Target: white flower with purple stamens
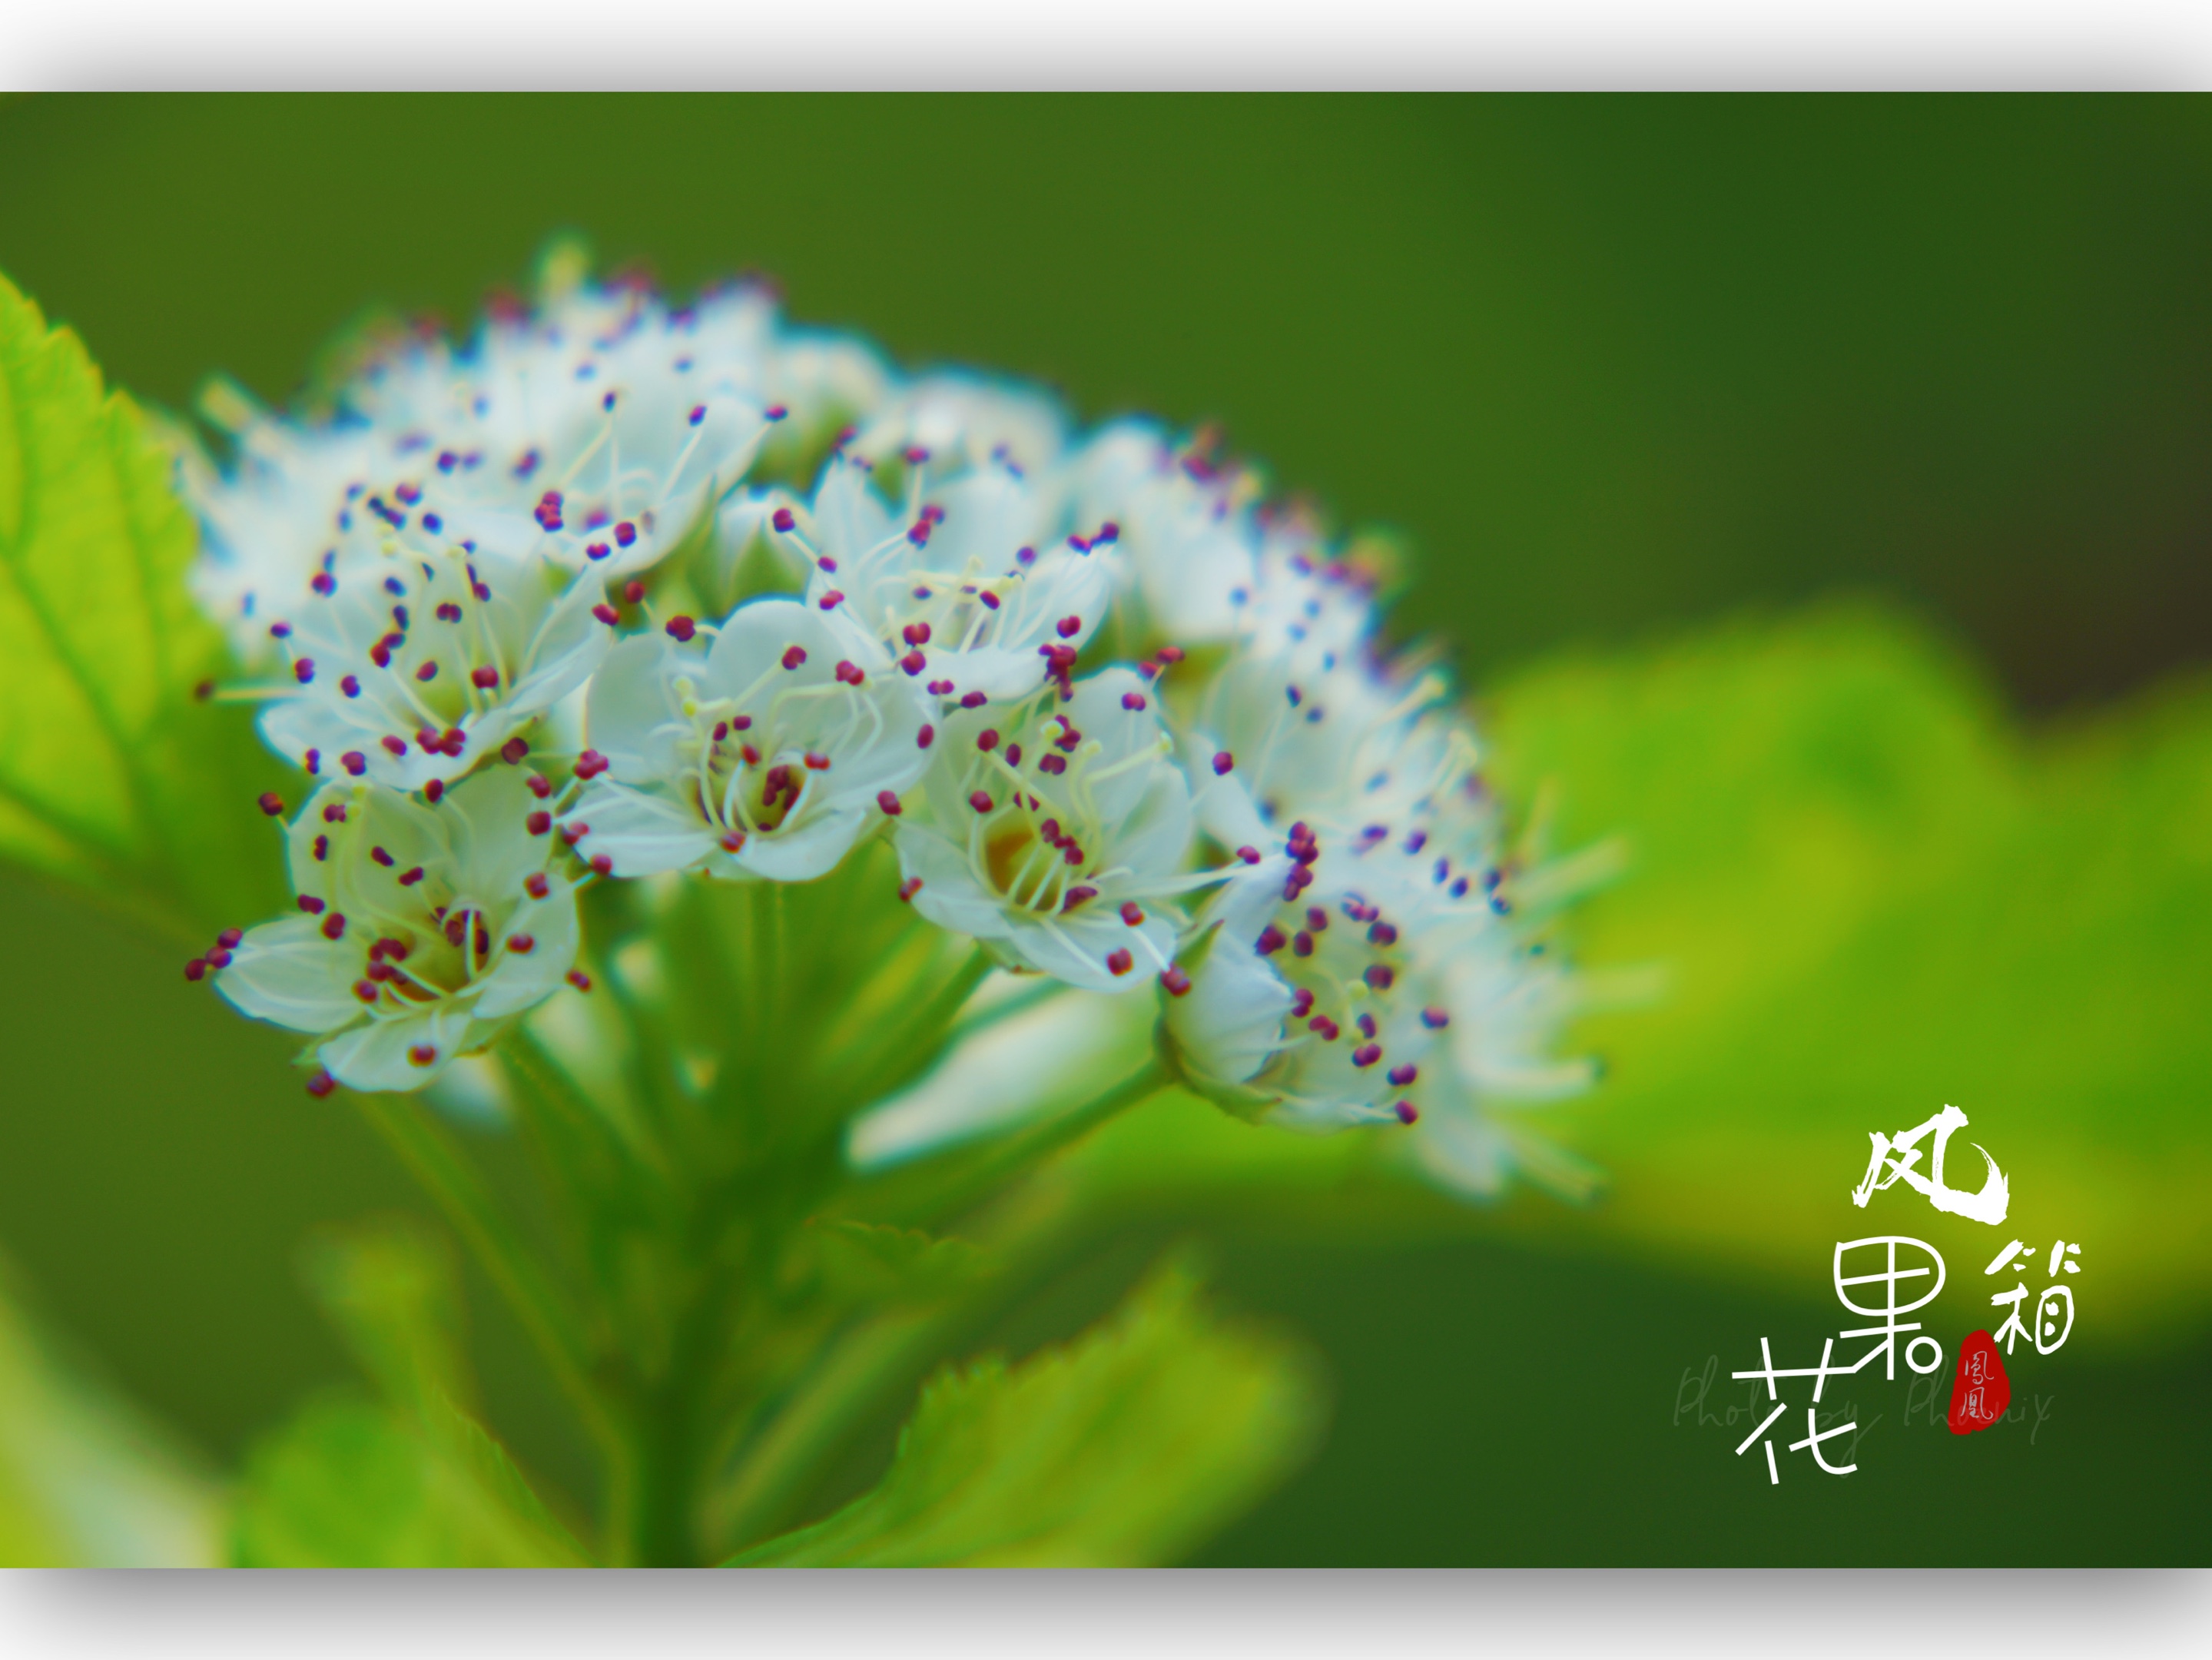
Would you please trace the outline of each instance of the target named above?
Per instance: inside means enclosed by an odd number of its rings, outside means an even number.
[[[787,597],[769,597],[742,605],[717,629],[672,618],[664,635],[635,636],[616,646],[593,679],[587,702],[587,782],[562,830],[596,866],[625,877],[693,868],[720,877],[802,881],[828,873],[861,836],[901,810],[900,795],[925,769],[932,736],[928,702],[867,635],[844,617]]]
[[[894,840],[910,903],[1012,969],[1109,994],[1158,980],[1166,1057],[1189,1084],[1243,1115],[1305,1128],[1418,1121],[1399,1155],[1456,1191],[1486,1192],[1514,1161],[1559,1182],[1569,1162],[1511,1129],[1505,1107],[1579,1088],[1588,1068],[1548,1058],[1573,985],[1508,905],[1523,877],[1502,875],[1470,729],[1446,708],[1447,680],[1380,644],[1374,581],[1306,512],[1267,506],[1261,476],[1142,421],[1079,436],[1047,392],[957,372],[903,378],[864,341],[785,330],[763,290],[737,287],[675,311],[638,287],[568,284],[532,313],[501,311],[464,348],[418,333],[379,342],[318,423],[271,417],[217,389],[207,401],[239,458],[224,476],[194,450],[180,468],[207,534],[195,589],[254,669],[275,671],[261,730],[326,784],[319,801],[380,825],[375,848],[467,885],[452,806],[523,789],[520,858],[542,886],[566,845],[601,874],[811,881],[873,834]],[[440,1057],[477,1043],[538,964],[477,948],[464,921],[430,987],[407,991],[427,946],[346,966],[317,923],[296,919],[201,958],[242,1006],[320,1035],[332,1074],[380,1088],[418,1083],[410,1050]],[[534,749],[574,766],[572,783],[504,766]],[[637,574],[677,554],[650,601]]]
[[[1467,1001],[1553,978],[1527,971],[1524,947],[1506,923],[1491,850],[1496,828],[1478,802],[1473,736],[1439,706],[1448,686],[1436,673],[1390,674],[1372,650],[1373,610],[1358,577],[1284,535],[1271,540],[1242,623],[1241,648],[1202,689],[1182,744],[1203,826],[1224,846],[1281,854],[1231,883],[1210,904],[1181,960],[1190,987],[1167,1006],[1164,1029],[1173,1059],[1194,1086],[1239,1112],[1306,1128],[1422,1119],[1421,1157],[1433,1175],[1501,1145],[1485,1109],[1504,1088],[1501,1025],[1462,1012]],[[1554,1006],[1530,1004],[1509,1046],[1525,1061],[1557,1033]],[[1578,1087],[1588,1070],[1546,1061],[1523,1080],[1539,1089]],[[1505,964],[1506,979],[1481,979],[1475,964]]]
[[[368,477],[389,439],[362,425],[312,428],[270,415],[228,383],[217,382],[202,394],[202,407],[232,435],[234,459],[226,477],[196,443],[179,445],[177,486],[200,520],[202,550],[190,576],[194,598],[206,614],[225,629],[239,662],[257,668],[275,656],[268,625],[306,593],[324,552],[335,551],[349,487]]]
[[[1229,847],[1264,842],[1297,819],[1360,828],[1405,810],[1473,768],[1472,741],[1461,727],[1431,713],[1448,689],[1442,676],[1424,672],[1394,681],[1376,658],[1371,642],[1342,619],[1348,611],[1368,621],[1357,590],[1304,581],[1274,584],[1257,600],[1243,648],[1219,667],[1196,697],[1182,739],[1186,763],[1197,785],[1197,807],[1207,832]]]
[[[370,573],[381,581],[391,562],[460,543],[516,561],[539,556],[574,570],[633,571],[655,562],[699,530],[707,512],[736,486],[789,415],[815,439],[825,422],[882,394],[872,354],[802,333],[783,336],[765,295],[742,288],[678,313],[632,289],[580,289],[536,313],[495,317],[466,350],[419,335],[386,344],[339,392],[340,414],[327,423],[306,423],[259,412],[235,392],[217,387],[203,401],[235,437],[238,459],[227,475],[187,445],[179,480],[206,532],[194,591],[252,665],[267,656],[267,623],[288,618],[313,581]]]
[[[1252,510],[1257,487],[1248,474],[1219,472],[1194,451],[1176,452],[1159,428],[1131,420],[1109,428],[1087,441],[1068,463],[1079,516],[1115,524],[1122,551],[1118,569],[1117,637],[1136,650],[1166,642],[1187,647],[1229,641],[1244,626],[1244,609],[1258,581],[1257,532]]]
[[[1068,531],[1060,492],[1048,479],[1040,483],[1003,460],[988,460],[938,486],[927,459],[905,464],[903,507],[895,510],[874,488],[868,463],[842,453],[832,459],[810,505],[772,508],[770,526],[813,565],[806,596],[817,607],[848,613],[875,635],[902,669],[931,696],[952,702],[976,694],[1000,700],[1028,694],[1050,678],[1064,680],[1078,654],[1103,621],[1113,594],[1116,555],[1111,530],[1088,535]]]
[[[574,568],[630,572],[654,563],[695,531],[702,514],[740,480],[782,410],[763,398],[765,301],[741,295],[722,303],[740,313],[719,331],[717,352],[702,352],[697,312],[672,313],[635,290],[604,290],[572,297],[536,315],[493,321],[464,354],[428,343],[368,372],[356,399],[384,429],[400,435],[401,461],[367,482],[363,506],[389,525],[405,516],[431,520],[433,532],[490,545],[512,543],[518,531],[532,538],[532,550]]]
[[[1560,1059],[1553,1050],[1562,1026],[1583,1005],[1573,972],[1502,923],[1477,930],[1444,929],[1425,948],[1408,986],[1438,1033],[1424,1068],[1419,1132],[1412,1153],[1425,1172],[1446,1188],[1476,1198],[1495,1196],[1516,1167],[1570,1196],[1586,1195],[1597,1179],[1590,1167],[1554,1144],[1522,1131],[1514,1122],[1516,1110],[1565,1099],[1588,1090],[1598,1075],[1597,1065],[1587,1058]]]
[[[934,741],[938,755],[926,779],[928,817],[902,819],[896,837],[908,896],[922,914],[945,927],[976,937],[1004,960],[1094,990],[1122,989],[1169,970],[1182,918],[1180,896],[1216,878],[1184,869],[1193,831],[1188,791],[1146,682],[1127,669],[1109,669],[1073,684],[1069,696],[1053,686],[1007,703],[986,702],[950,713]]]
[[[1182,951],[1161,1027],[1170,1061],[1191,1087],[1242,1116],[1301,1128],[1326,1129],[1393,1119],[1416,1127],[1407,1156],[1437,1183],[1471,1197],[1491,1196],[1517,1166],[1564,1193],[1587,1193],[1594,1177],[1579,1159],[1512,1125],[1510,1110],[1580,1093],[1596,1076],[1594,1063],[1553,1053],[1562,1024],[1579,1006],[1577,980],[1513,919],[1503,872],[1491,860],[1494,825],[1470,788],[1472,774],[1436,763],[1436,753],[1463,757],[1472,747],[1464,733],[1435,719],[1422,723],[1407,775],[1425,770],[1437,783],[1391,821],[1324,830],[1294,824],[1283,848],[1225,885],[1201,914]]]
[[[492,755],[529,745],[524,733],[559,701],[586,682],[610,646],[615,614],[595,574],[574,575],[533,554],[517,559],[434,542],[410,526],[393,529],[395,553],[377,569],[319,573],[303,599],[269,627],[287,657],[276,698],[261,714],[261,731],[270,745],[314,775],[362,776],[408,790],[456,779]]]
[[[1422,888],[1414,856],[1398,846],[1331,836],[1327,845],[1313,828],[1298,822],[1269,854],[1249,846],[1240,852],[1249,866],[1225,884],[1197,920],[1164,1009],[1164,1034],[1177,1072],[1195,1089],[1240,1114],[1299,1128],[1319,1129],[1419,1117],[1419,1082],[1437,1030],[1407,982],[1420,932],[1435,925],[1436,908]]]
[[[434,808],[375,784],[331,782],[315,794],[288,832],[289,864],[301,914],[255,927],[204,960],[222,994],[245,1014],[316,1037],[314,1051],[328,1078],[361,1091],[411,1091],[430,1082],[453,1059],[489,1045],[520,1015],[557,990],[572,969],[580,939],[574,887],[554,855],[559,843],[535,826],[538,804],[522,773],[502,769],[465,781]]]
[[[1439,781],[1413,812],[1391,824],[1391,840],[1420,879],[1427,921],[1409,939],[1403,985],[1438,1037],[1424,1067],[1423,1117],[1412,1154],[1426,1174],[1449,1189],[1479,1198],[1496,1194],[1516,1166],[1560,1192],[1581,1196],[1593,1187],[1596,1173],[1576,1157],[1516,1126],[1516,1112],[1580,1094],[1595,1082],[1599,1068],[1589,1057],[1559,1057],[1555,1046],[1566,1020],[1583,1008],[1587,982],[1550,952],[1542,935],[1547,915],[1574,896],[1616,870],[1619,848],[1602,845],[1572,858],[1510,873],[1497,861],[1495,815],[1470,766],[1471,739],[1452,722],[1424,721],[1407,778],[1426,772]]]
[[[846,447],[852,454],[882,465],[924,457],[941,478],[994,463],[1009,465],[1021,473],[1037,477],[1060,459],[1067,441],[1066,419],[1059,402],[1043,391],[1016,382],[954,371],[921,376],[889,392],[880,407],[862,424]]]

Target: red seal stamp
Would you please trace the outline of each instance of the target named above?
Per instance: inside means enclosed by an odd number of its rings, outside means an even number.
[[[1991,1334],[1977,1329],[1960,1343],[1948,1418],[1949,1427],[1955,1434],[1968,1434],[1989,1426],[2002,1417],[2010,1401],[2009,1382]]]

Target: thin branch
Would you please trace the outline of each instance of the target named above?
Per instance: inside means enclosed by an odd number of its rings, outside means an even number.
[[[973,1207],[1008,1183],[1122,1112],[1151,1098],[1173,1082],[1164,1062],[1156,1057],[1127,1079],[1083,1105],[978,1149],[971,1145],[888,1171],[880,1178],[885,1193],[906,1192],[889,1207],[907,1225],[926,1225]],[[932,1182],[928,1166],[942,1160],[948,1165],[942,1177]],[[863,1212],[873,1213],[866,1202],[866,1183],[858,1189]]]
[[[525,1250],[460,1150],[411,1098],[385,1094],[365,1094],[354,1097],[364,1116],[441,1207],[509,1304],[594,1436],[611,1450],[623,1441],[605,1402],[592,1381],[592,1367],[583,1322],[565,1296]]]

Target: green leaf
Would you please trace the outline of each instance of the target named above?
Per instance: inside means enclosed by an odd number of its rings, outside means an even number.
[[[217,1560],[222,1504],[215,1485],[191,1458],[131,1407],[66,1356],[24,1309],[6,1262],[0,1260],[0,1566],[209,1566]]]
[[[586,1556],[498,1444],[459,1404],[474,1393],[463,1344],[460,1295],[453,1254],[428,1228],[404,1218],[327,1230],[311,1243],[305,1262],[309,1286],[386,1398],[380,1405],[337,1396],[311,1404],[252,1455],[233,1523],[233,1556],[241,1566],[510,1566],[582,1565]]]
[[[1593,1223],[1627,1248],[1830,1295],[1826,1264],[1836,1240],[1899,1231],[1936,1243],[1954,1271],[1940,1310],[1973,1326],[1990,1317],[1979,1268],[2010,1237],[2086,1241],[2081,1341],[2198,1327],[2212,1311],[2212,1140],[2203,1085],[2212,1068],[2212,683],[2183,678],[2094,716],[2023,734],[1978,674],[1911,626],[1865,610],[1834,608],[1773,627],[1744,624],[1612,661],[1569,661],[1526,678],[1502,697],[1494,732],[1510,790],[1557,779],[1564,842],[1625,830],[1638,858],[1634,875],[1589,905],[1581,936],[1590,962],[1663,964],[1671,991],[1656,1009],[1592,1018],[1583,1034],[1615,1063],[1606,1088],[1559,1111],[1561,1129],[1612,1170],[1616,1195]],[[1954,1102],[2012,1180],[2009,1233],[1940,1214],[1902,1185],[1856,1209],[1847,1194],[1864,1172],[1872,1131],[1899,1132]]]
[[[836,1303],[854,1304],[930,1301],[961,1292],[993,1269],[991,1253],[972,1241],[848,1219],[817,1218],[808,1223],[806,1235],[822,1294]]]
[[[233,1520],[233,1560],[245,1566],[450,1567],[584,1566],[585,1554],[531,1491],[507,1456],[481,1428],[455,1412],[434,1431],[384,1407],[332,1398],[311,1405],[251,1454]]]
[[[396,1217],[324,1230],[309,1242],[302,1264],[311,1291],[369,1376],[395,1408],[426,1419],[437,1402],[472,1402],[475,1391],[465,1352],[458,1266],[442,1237],[414,1218]]]
[[[72,332],[48,328],[35,307],[0,277],[0,855],[157,921],[186,940],[276,908],[282,863],[259,824],[253,797],[283,775],[257,744],[245,711],[198,700],[194,689],[223,674],[228,660],[219,632],[195,610],[185,587],[196,531],[169,485],[173,467],[128,398],[104,391],[99,373]]]
[[[995,1357],[942,1372],[927,1385],[883,1484],[825,1520],[741,1554],[731,1566],[1138,1566],[1175,1561],[1275,1486],[1312,1447],[1321,1415],[1319,1388],[1304,1356],[1279,1337],[1221,1323],[1205,1310],[1192,1278],[1173,1268],[1155,1274],[1108,1324],[1012,1367]]]

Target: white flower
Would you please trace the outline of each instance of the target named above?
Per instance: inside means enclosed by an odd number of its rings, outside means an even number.
[[[849,441],[849,452],[876,465],[928,463],[942,477],[996,462],[1038,477],[1060,459],[1068,440],[1066,417],[1059,402],[1041,389],[1000,379],[956,371],[925,375],[893,390]]]
[[[896,842],[911,901],[930,920],[985,942],[1005,960],[1092,990],[1123,989],[1170,967],[1181,915],[1175,897],[1212,877],[1183,873],[1193,830],[1188,791],[1146,683],[1130,670],[1114,668],[1073,684],[1067,696],[1053,686],[1007,704],[984,703],[950,713],[934,741],[939,754],[926,779],[927,819],[902,820]]]
[[[1277,571],[1250,600],[1241,647],[1206,681],[1185,725],[1185,761],[1198,786],[1198,809],[1206,830],[1226,847],[1262,843],[1298,820],[1363,829],[1395,809],[1401,812],[1472,766],[1472,741],[1456,724],[1423,718],[1446,693],[1446,683],[1437,674],[1398,675],[1380,664],[1367,634],[1373,618],[1355,579],[1340,570]]]
[[[749,601],[713,630],[672,618],[670,635],[638,635],[617,645],[593,680],[587,701],[586,731],[605,775],[592,777],[563,828],[586,856],[625,877],[696,867],[714,875],[801,882],[828,873],[861,836],[899,808],[899,795],[927,766],[930,710],[923,696],[865,633],[842,617],[787,597]]]
[[[1194,1085],[1235,1110],[1306,1128],[1442,1117],[1420,1136],[1459,1150],[1499,1082],[1496,1022],[1483,1022],[1478,1073],[1465,1005],[1478,994],[1469,964],[1516,964],[1522,946],[1502,920],[1492,818],[1478,805],[1474,744],[1464,726],[1440,706],[1448,687],[1440,675],[1392,671],[1374,651],[1374,610],[1357,575],[1319,555],[1297,523],[1275,526],[1261,551],[1259,583],[1241,607],[1239,647],[1197,696],[1182,745],[1206,832],[1252,865],[1212,901],[1181,958],[1189,988],[1168,1004],[1163,1029],[1171,1058]],[[1526,1036],[1550,1038],[1556,1022],[1529,1021]]]
[[[1443,1021],[1419,1098],[1423,1114],[1411,1150],[1419,1167],[1441,1186],[1474,1198],[1494,1197],[1516,1167],[1570,1196],[1584,1196],[1596,1183],[1595,1171],[1565,1150],[1522,1129],[1516,1121],[1519,1110],[1569,1098],[1589,1089],[1599,1073],[1594,1061],[1559,1057],[1553,1051],[1561,1028],[1582,1004],[1575,978],[1569,968],[1502,924],[1475,933],[1444,932],[1425,950],[1408,990]]]
[[[1293,824],[1282,848],[1227,884],[1200,915],[1178,962],[1187,984],[1165,1006],[1162,1031],[1170,1057],[1192,1087],[1239,1114],[1301,1128],[1326,1129],[1392,1119],[1416,1127],[1409,1156],[1431,1180],[1469,1197],[1491,1196],[1516,1165],[1564,1192],[1587,1192],[1592,1176],[1577,1159],[1511,1124],[1513,1108],[1559,1099],[1586,1089],[1596,1073],[1591,1063],[1553,1054],[1561,1026],[1577,1006],[1574,977],[1514,920],[1506,873],[1495,860],[1495,826],[1467,763],[1473,745],[1455,723],[1433,714],[1411,730],[1389,783],[1367,794],[1360,805],[1387,818]]]
[[[271,626],[290,662],[283,695],[263,709],[260,730],[271,746],[313,774],[363,775],[402,789],[456,778],[511,743],[528,744],[520,733],[586,681],[609,648],[617,616],[596,574],[572,575],[548,560],[430,544],[422,537],[379,571],[324,574],[304,603]]]
[[[630,573],[657,562],[698,531],[708,511],[736,486],[789,417],[786,459],[820,439],[824,426],[881,398],[883,373],[872,351],[809,333],[784,333],[763,291],[739,288],[675,313],[635,288],[583,288],[556,299],[538,313],[495,315],[465,350],[424,335],[384,341],[337,391],[337,415],[314,423],[261,412],[236,391],[218,386],[202,402],[234,438],[237,459],[227,476],[195,449],[183,455],[179,482],[206,534],[193,589],[249,665],[264,660],[268,624],[291,620],[314,584],[368,573],[374,581],[429,548],[466,544],[489,559],[544,558],[573,570]]]
[[[498,768],[464,781],[434,808],[370,782],[329,783],[313,797],[288,832],[289,862],[302,914],[255,927],[207,958],[221,994],[246,1014],[316,1037],[315,1052],[328,1077],[360,1091],[412,1091],[431,1081],[454,1057],[485,1048],[518,1016],[556,990],[573,967],[580,940],[574,888],[553,857],[558,842],[537,826],[538,800],[521,770]]]
[[[1112,541],[1068,532],[1059,492],[1001,460],[987,460],[940,486],[933,483],[932,463],[915,462],[904,468],[904,508],[895,511],[872,486],[871,464],[842,453],[832,459],[810,505],[775,509],[769,521],[813,566],[806,596],[817,607],[851,614],[932,696],[953,702],[975,694],[1003,700],[1031,692],[1048,677],[1063,678],[1106,616],[1114,586]]]
[[[700,313],[673,313],[636,289],[581,289],[538,314],[492,319],[467,353],[430,341],[371,364],[349,391],[351,403],[394,440],[395,462],[364,483],[356,526],[373,541],[404,519],[428,521],[431,532],[489,546],[526,538],[529,548],[574,568],[630,572],[653,563],[694,532],[702,514],[744,476],[770,427],[787,412],[763,397],[773,313],[763,297],[742,291],[714,308],[714,352],[702,350]]]
[[[1405,982],[1415,946],[1409,936],[1437,925],[1436,897],[1424,891],[1404,843],[1321,834],[1300,822],[1272,852],[1230,880],[1201,915],[1180,964],[1188,987],[1168,1000],[1163,1025],[1170,1054],[1187,1082],[1235,1111],[1296,1128],[1314,1129],[1419,1117],[1417,1085],[1439,1026]]]
[[[1254,482],[1247,473],[1218,471],[1194,451],[1176,452],[1159,428],[1131,420],[1109,427],[1088,441],[1070,462],[1079,517],[1114,526],[1122,555],[1119,566],[1118,637],[1135,649],[1165,642],[1187,648],[1231,640],[1243,626],[1243,611],[1259,579],[1253,518]]]
[[[314,429],[271,416],[227,382],[216,382],[202,395],[201,405],[232,435],[235,459],[227,478],[196,444],[185,443],[179,452],[178,488],[200,520],[202,552],[190,575],[194,599],[224,630],[240,662],[254,668],[277,654],[267,629],[271,620],[307,593],[322,550],[334,549],[349,486],[366,478],[375,462],[379,435],[361,423]]]

